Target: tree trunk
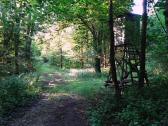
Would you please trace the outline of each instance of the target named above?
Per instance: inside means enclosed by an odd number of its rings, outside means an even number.
[[[101,73],[101,62],[99,56],[96,56],[95,59],[95,69],[96,73]]]
[[[101,46],[101,42],[99,38],[99,33],[98,35],[94,34],[96,35],[93,35],[93,39],[94,43],[93,42],[94,46],[93,44],[94,48],[95,53],[96,51],[95,62],[95,69],[96,73],[100,74],[101,72],[101,55],[102,51]]]
[[[140,61],[140,74],[139,81],[139,85],[140,89],[142,87],[144,87],[144,83],[146,76],[146,70],[145,66],[146,58],[146,47],[147,31],[147,21],[148,17],[147,12],[147,0],[144,0],[143,3],[143,12],[142,23],[142,27],[141,42],[141,46]]]
[[[14,45],[15,59],[15,74],[19,74],[19,65],[18,61],[19,57],[19,50],[20,36],[20,19],[17,18],[16,21],[15,30],[13,35],[15,36],[13,36],[14,40]]]
[[[60,56],[60,67],[63,68],[63,51],[61,46],[60,51],[61,55]]]
[[[104,50],[103,60],[103,64],[104,68],[107,68],[107,57],[106,50]]]
[[[84,48],[82,44],[81,48],[81,68],[84,68]],[[85,43],[81,43],[83,44]]]
[[[34,31],[34,25],[36,24],[32,23],[32,16],[31,11],[28,16],[28,20],[27,31],[26,41],[25,56],[27,57],[25,57],[28,63],[32,62],[31,61],[31,52],[32,38]]]
[[[103,37],[102,41],[103,55],[103,67],[106,68],[107,66],[107,51],[108,53],[107,49],[108,51],[107,47],[108,49],[107,41],[106,41],[104,33],[103,32],[103,36],[102,39]]]
[[[113,2],[114,1],[110,0],[109,15],[109,20],[110,36],[110,74],[112,77],[113,82],[115,86],[115,93],[117,97],[120,97],[121,94],[119,84],[117,80],[116,68],[115,61],[115,46],[114,31],[114,25],[113,12],[114,14],[113,7]]]
[[[34,30],[34,26],[32,23],[31,25],[29,24],[28,26],[26,40],[25,53],[25,55],[26,61],[29,62],[31,61],[31,50],[32,40],[31,36],[32,38]]]

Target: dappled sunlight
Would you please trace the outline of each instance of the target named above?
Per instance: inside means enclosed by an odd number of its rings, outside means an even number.
[[[48,57],[54,53],[61,51],[59,50],[61,49],[64,53],[65,54],[69,57],[69,56],[72,57],[74,56],[73,48],[74,48],[73,40],[73,36],[74,30],[75,30],[73,26],[66,27],[62,29],[59,23],[55,22],[51,27],[45,27],[45,32],[41,31],[36,34],[35,36],[35,40],[37,45],[41,46],[41,55],[45,57]]]
[[[62,74],[54,73],[44,73],[46,74],[42,74],[39,80],[40,82],[41,84],[42,82],[43,87],[47,87],[50,88],[65,84],[66,83],[62,76],[60,75]]]
[[[70,69],[69,76],[76,77],[80,74],[85,73],[95,73],[95,70],[93,68],[89,68],[87,69]]]
[[[52,90],[51,88],[51,93],[61,93],[76,94],[87,98],[91,98],[99,92],[103,86],[105,78],[104,77],[100,78],[97,76],[92,76],[91,78],[88,76],[87,75],[89,72],[89,75],[94,74],[94,70],[90,69],[92,70],[86,69],[87,70],[83,69],[78,70],[76,69],[71,69],[70,71],[73,73],[75,73],[75,78],[73,74],[73,78],[72,79],[72,74],[64,74],[64,76],[70,76],[65,78],[67,78],[66,81],[65,85],[55,85],[55,86]]]

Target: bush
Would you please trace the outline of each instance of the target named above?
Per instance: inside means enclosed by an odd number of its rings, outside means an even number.
[[[158,108],[157,104],[154,104],[153,101],[149,100],[144,100],[138,101],[138,100],[134,102],[130,102],[125,108],[124,107],[122,111],[117,114],[121,124],[125,126],[157,126],[159,123],[159,117],[157,111],[157,106]]]
[[[110,126],[116,123],[121,126],[167,126],[168,124],[168,107],[167,109],[168,103],[168,99],[167,101],[168,95],[168,80],[164,77],[159,77],[161,78],[156,78],[152,80],[152,84],[150,87],[146,87],[142,90],[137,89],[137,87],[131,87],[126,90],[125,91],[121,99],[120,100],[119,105],[116,101],[113,93],[103,92],[105,93],[100,95],[102,96],[98,98],[98,102],[95,103],[90,111],[90,119],[93,126]]]
[[[38,80],[34,79],[36,78],[34,75],[22,75],[21,77],[17,76],[13,76],[7,77],[4,79],[0,81],[0,113],[1,115],[5,114],[10,111],[19,106],[25,105],[24,104],[35,96],[39,90],[39,88],[38,90],[36,85],[35,87],[35,82]],[[32,76],[34,76],[35,77],[33,78]],[[31,77],[31,79],[27,79],[30,78]]]
[[[168,107],[167,109],[168,103],[168,99],[167,101],[168,93],[168,88],[167,90],[168,84],[164,81],[166,80],[158,81],[158,78],[156,78],[155,82],[153,80],[153,85],[150,86],[152,87],[147,87],[142,90],[141,89],[141,93],[137,93],[137,89],[135,88],[131,88],[126,91],[124,95],[125,105],[125,107],[121,109],[123,110],[117,114],[118,118],[120,121],[122,125],[131,126],[160,126],[160,125],[164,126],[164,124],[167,124],[168,116],[167,118],[168,111]],[[157,84],[154,83],[158,82]]]
[[[116,117],[117,113],[119,112],[122,107],[123,104],[121,103],[117,103],[116,99],[115,99],[113,91],[110,89],[106,89],[108,90],[102,90],[102,92],[98,95],[93,103],[93,106],[90,108],[88,114],[89,112],[91,126],[110,126],[118,123],[118,121]]]

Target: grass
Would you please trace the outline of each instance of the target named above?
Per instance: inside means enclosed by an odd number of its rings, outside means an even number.
[[[57,85],[53,88],[48,89],[48,92],[51,93],[61,93],[74,94],[82,96],[88,99],[93,98],[94,98],[94,96],[102,90],[104,83],[105,79],[106,81],[107,73],[108,73],[107,70],[103,70],[102,74],[101,76],[95,73],[93,69],[63,69],[57,68],[48,64],[44,64],[39,67],[38,66],[38,70],[41,74],[46,73],[57,73],[62,74],[62,75],[66,82],[66,84],[63,84]]]
[[[100,91],[102,86],[103,86],[103,80],[101,79],[95,79],[91,80],[87,80],[89,81],[85,80],[86,81],[76,80],[72,81],[65,85],[57,86],[51,90],[51,93],[64,93],[75,94],[88,98],[93,98],[94,96],[95,95]]]
[[[104,82],[104,81],[106,78],[104,73],[102,76],[98,75],[93,72],[88,72],[86,71],[82,72],[82,70],[78,70],[76,71],[81,71],[74,77],[70,77],[72,76],[66,77],[68,76],[67,74],[69,73],[65,74],[64,73],[67,83],[63,85],[55,86],[51,91],[51,93],[63,93],[74,94],[82,96],[88,99],[93,98],[95,98],[93,97],[101,91],[99,90],[102,90]]]
[[[42,63],[44,64],[37,64],[36,67],[37,71],[41,74],[46,73],[53,73],[57,72],[62,73],[67,71],[69,70],[65,69],[67,70],[59,68],[51,65],[47,63]]]

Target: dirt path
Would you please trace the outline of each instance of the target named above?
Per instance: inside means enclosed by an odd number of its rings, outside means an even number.
[[[82,98],[78,96],[74,95],[64,94],[58,93],[60,94],[49,94],[46,92],[47,93],[43,93],[42,97],[39,101],[39,102],[33,105],[27,110],[22,111],[20,115],[22,115],[22,117],[17,117],[12,119],[8,124],[8,126],[88,126],[88,122],[87,122],[85,110],[87,105],[86,101]],[[41,82],[45,88],[51,88],[56,85],[62,84],[66,84],[65,82],[60,75],[52,73],[53,74],[44,74],[42,77]]]

